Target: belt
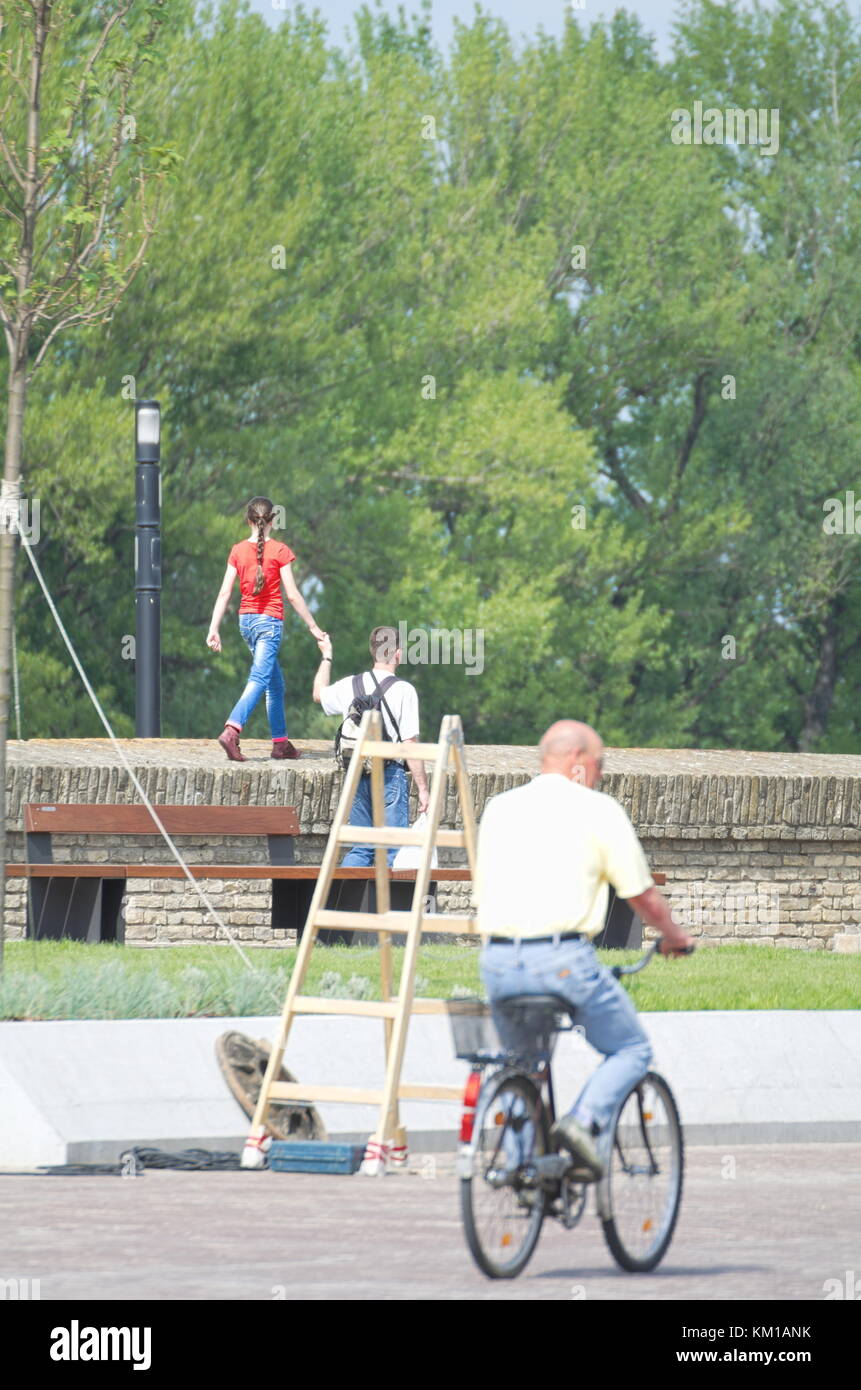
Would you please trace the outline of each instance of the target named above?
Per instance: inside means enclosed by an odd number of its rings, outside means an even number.
[[[488,941],[492,944],[545,944],[557,941],[574,940],[584,939],[582,934],[578,932],[568,932],[539,937],[524,937],[490,936]]]

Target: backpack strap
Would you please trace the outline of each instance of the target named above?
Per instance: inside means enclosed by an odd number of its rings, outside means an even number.
[[[354,701],[365,696],[363,677],[362,673],[352,676],[352,695]]]
[[[396,733],[396,742],[402,742],[399,726],[388,704],[385,699],[385,693],[398,678],[393,674],[389,676],[381,683],[377,681],[372,671],[371,676],[376,688],[375,692],[375,698],[377,703],[382,705],[387,713]]]

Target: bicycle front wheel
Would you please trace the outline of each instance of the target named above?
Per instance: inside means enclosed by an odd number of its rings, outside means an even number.
[[[536,1247],[545,1213],[545,1195],[534,1169],[534,1159],[547,1153],[546,1117],[539,1091],[526,1075],[511,1073],[490,1079],[486,1095],[480,1097],[473,1140],[472,1176],[461,1180],[461,1208],[467,1242],[476,1264],[491,1278],[513,1278],[523,1270]]]
[[[607,1170],[598,1195],[605,1239],[617,1263],[626,1271],[641,1272],[656,1268],[670,1244],[678,1215],[683,1181],[683,1142],[678,1110],[668,1084],[656,1073],[650,1072],[626,1097],[616,1115]]]

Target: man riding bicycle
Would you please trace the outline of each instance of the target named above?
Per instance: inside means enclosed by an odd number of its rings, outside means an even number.
[[[500,1007],[509,996],[556,994],[568,1000],[589,1043],[605,1056],[568,1114],[556,1121],[551,1134],[596,1180],[604,1174],[599,1139],[626,1093],[645,1076],[652,1058],[651,1047],[628,994],[598,960],[590,941],[605,925],[609,885],[634,908],[644,922],[663,933],[662,953],[679,956],[693,941],[673,919],[668,903],[653,883],[640,842],[624,809],[611,797],[596,790],[603,770],[603,744],[591,726],[565,719],[551,725],[540,742],[541,773],[529,783],[492,798],[485,807],[479,830],[476,888],[479,930],[484,938],[480,968],[503,1045],[521,1053],[537,1046]]]

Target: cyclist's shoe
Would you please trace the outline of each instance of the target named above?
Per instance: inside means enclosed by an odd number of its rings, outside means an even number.
[[[591,1136],[588,1131],[570,1114],[560,1118],[552,1127],[550,1137],[557,1147],[563,1147],[569,1151],[577,1162],[579,1179],[581,1170],[593,1180],[599,1180],[604,1175],[604,1167]]]

